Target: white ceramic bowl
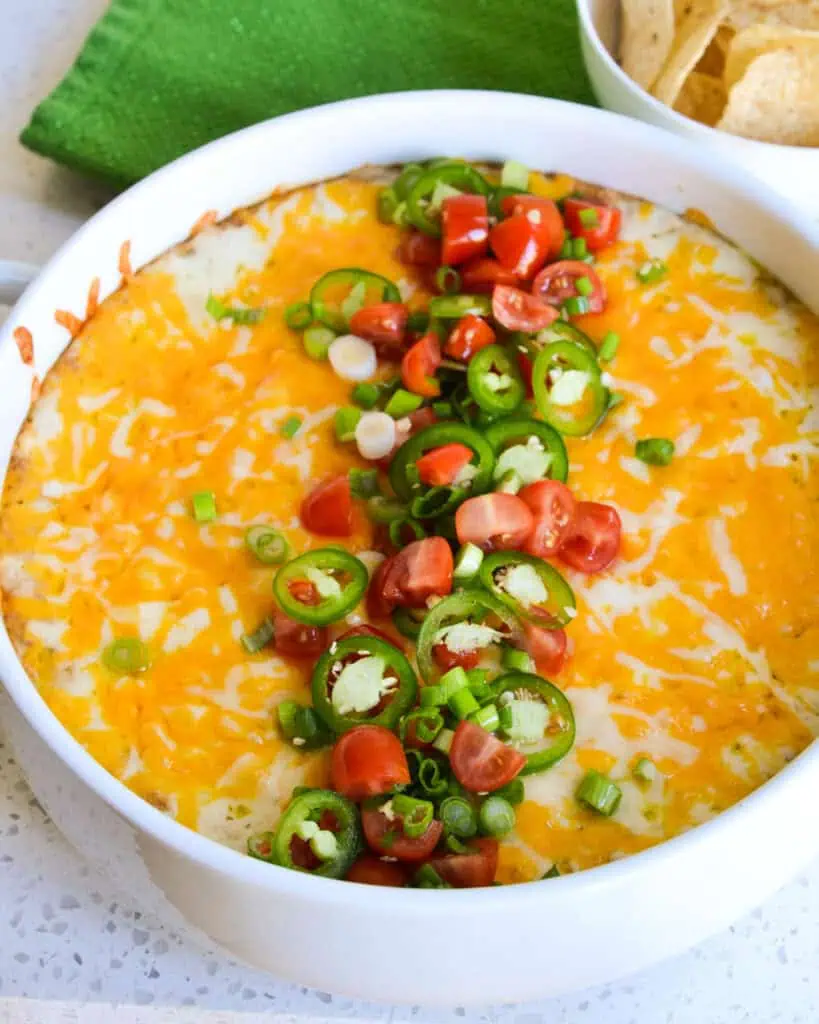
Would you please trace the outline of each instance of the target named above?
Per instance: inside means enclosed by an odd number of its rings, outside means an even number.
[[[288,979],[343,993],[389,1001],[448,1004],[522,1000],[562,993],[638,970],[721,929],[789,879],[819,851],[819,817],[804,811],[813,804],[819,777],[819,750],[811,748],[762,789],[709,824],[646,853],[591,871],[542,883],[467,891],[418,891],[367,887],[286,871],[242,856],[176,824],[111,777],[76,743],[47,709],[0,628],[0,673],[19,712],[7,717],[18,758],[47,809],[77,845],[177,927],[183,919],[235,956]],[[715,155],[650,126],[593,109],[532,97],[497,93],[429,92],[360,99],[283,117],[227,137],[170,165],[121,196],[91,220],[51,261],[20,302],[0,337],[0,473],[4,468],[29,402],[30,370],[22,365],[10,331],[22,323],[33,332],[37,373],[44,374],[67,343],[52,314],[57,308],[81,311],[91,278],[100,275],[103,297],[118,286],[117,254],[123,240],[132,239],[131,260],[138,267],[184,237],[205,209],[224,215],[280,187],[336,175],[367,162],[382,163],[456,153],[471,158],[516,158],[533,167],[558,169],[680,209],[697,207],[808,302],[816,300],[815,283],[819,275],[819,232],[803,226],[797,211]]]
[[[576,0],[580,25],[582,51],[594,91],[601,105],[613,111],[631,116],[687,137],[704,147],[709,147],[741,164],[776,189],[808,204],[811,211],[819,215],[819,196],[816,191],[819,178],[819,148],[784,146],[747,139],[718,130],[683,116],[658,101],[625,74],[615,59],[618,51],[620,23],[620,0]]]

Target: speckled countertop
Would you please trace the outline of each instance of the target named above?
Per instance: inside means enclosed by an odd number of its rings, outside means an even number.
[[[0,745],[0,1022],[110,1024],[221,1024],[277,1019],[293,1024],[351,1019],[432,1022],[496,1022],[500,1024],[729,1024],[806,1024],[819,1019],[819,864],[733,928],[674,961],[617,984],[536,1005],[498,1007],[479,1012],[453,1008],[450,1013],[364,1004],[283,984],[179,938],[141,911],[129,896],[89,869],[53,826],[30,793],[7,748]],[[104,191],[21,150],[15,138],[33,104],[57,81],[106,3],[100,0],[1,0],[4,25],[0,45],[0,257],[40,263],[107,198]]]

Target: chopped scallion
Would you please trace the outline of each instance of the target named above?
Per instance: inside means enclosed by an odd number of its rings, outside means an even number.
[[[200,523],[207,523],[213,521],[216,517],[217,512],[216,505],[216,498],[214,492],[210,491],[196,492],[191,498],[192,510],[195,520]]]
[[[252,633],[244,634],[241,638],[242,645],[247,652],[252,654],[257,653],[273,639],[274,633],[274,629],[272,621],[267,617]]]
[[[423,398],[399,387],[391,396],[384,408],[384,412],[395,419],[399,419],[410,414],[419,408],[423,402]]]
[[[292,439],[298,431],[301,426],[303,421],[301,417],[295,416],[291,416],[285,420],[280,429],[281,436],[286,439]]]
[[[647,464],[657,466],[668,466],[672,461],[675,450],[674,442],[666,438],[652,438],[640,440],[636,443],[635,450],[636,457],[641,461]]]
[[[378,495],[380,491],[378,473],[377,469],[364,469],[352,468],[347,472],[352,496],[358,499],[368,499]]]
[[[309,327],[313,320],[312,308],[309,302],[303,301],[299,301],[288,306],[285,310],[284,316],[287,326],[295,330],[302,330]]]
[[[428,757],[422,760],[419,766],[417,776],[418,783],[425,793],[433,797],[441,797],[448,789],[447,779],[442,775],[440,763],[432,758]]]
[[[413,540],[423,540],[427,534],[423,526],[418,520],[411,517],[406,516],[391,521],[388,525],[388,534],[391,542],[397,548],[402,548]]]
[[[580,296],[588,297],[593,293],[594,287],[590,278],[586,276],[579,278],[575,281],[575,286],[576,290]]]
[[[393,222],[393,217],[399,202],[397,195],[392,187],[385,187],[379,193],[377,199],[377,215],[379,220],[383,223],[389,224]]]
[[[457,294],[461,289],[461,276],[455,268],[448,266],[441,266],[436,270],[435,277],[435,285],[442,294]]]
[[[613,331],[608,331],[603,338],[598,353],[598,360],[601,362],[611,362],[617,354],[620,342],[620,335]]]
[[[351,317],[363,307],[367,293],[367,284],[363,281],[358,281],[351,289],[349,293],[340,304],[340,312],[348,323]]]
[[[256,525],[249,528],[245,534],[245,542],[247,547],[259,561],[265,564],[280,564],[287,558],[289,550],[288,542],[278,530],[265,525]]]
[[[454,411],[451,403],[447,401],[437,401],[432,404],[433,413],[440,419],[448,419],[453,417]]]
[[[361,410],[352,406],[347,406],[337,409],[334,419],[334,426],[336,438],[341,442],[347,443],[353,441],[355,437],[355,431],[362,414]]]
[[[396,520],[406,518],[408,511],[405,505],[394,499],[381,496],[374,496],[367,501],[367,513],[371,521],[382,524],[388,524]]]
[[[469,679],[465,670],[460,666],[455,666],[444,674],[439,681],[438,686],[445,692],[445,703],[455,693],[461,690],[469,687]]]
[[[469,542],[461,546],[455,558],[453,574],[455,581],[462,582],[474,578],[479,571],[484,555],[483,551],[475,544]]]
[[[150,665],[151,661],[147,646],[137,637],[122,637],[114,640],[106,646],[102,653],[103,664],[112,672],[119,674],[134,674],[146,670]]]
[[[420,694],[420,704],[422,708],[432,708],[442,706],[446,704],[448,699],[447,692],[442,686],[432,685],[421,687]]]
[[[438,815],[448,835],[452,835],[460,839],[467,839],[473,837],[477,832],[478,822],[476,813],[471,803],[466,798],[455,796],[449,796],[442,801],[439,808]]]
[[[502,797],[515,807],[524,801],[525,795],[525,787],[521,778],[516,778],[495,792],[495,796]]]
[[[498,709],[494,703],[490,703],[473,712],[468,716],[470,721],[489,732],[495,732],[499,727],[499,722]],[[474,693],[472,695],[474,700]]]
[[[410,838],[418,838],[426,832],[432,822],[434,814],[434,807],[431,801],[418,799],[402,794],[398,794],[391,799],[394,810],[402,819],[402,827],[404,834]]]
[[[576,296],[572,296],[565,300],[562,309],[570,316],[577,316],[587,314],[590,309],[590,300],[585,296],[580,294]]]
[[[576,238],[571,241],[573,259],[584,260],[589,254],[587,243],[585,238]]]
[[[230,319],[236,325],[252,325],[258,323],[265,315],[265,308],[232,307],[223,303],[210,292],[206,301],[206,311],[216,320]]]
[[[579,209],[578,215],[582,225],[586,228],[593,228],[599,226],[599,217],[596,209],[589,207],[587,208]]]
[[[650,284],[655,283],[663,278],[668,272],[668,267],[661,259],[654,259],[643,262],[637,270],[636,275],[641,284]]]
[[[448,704],[455,717],[459,719],[465,719],[474,712],[479,710],[479,704],[469,689],[466,687],[456,691],[449,697]]]
[[[311,358],[319,361],[328,359],[329,348],[336,339],[336,333],[324,325],[315,324],[308,327],[302,335],[302,343],[306,354]]]
[[[503,650],[501,660],[503,667],[513,672],[534,673],[536,670],[534,661],[527,652],[507,645]]]
[[[604,816],[611,816],[616,810],[622,798],[622,792],[618,785],[606,776],[591,769],[583,778],[576,792],[576,798],[580,803]]]
[[[659,773],[656,765],[650,758],[642,757],[634,764],[632,771],[633,775],[639,780],[645,782],[653,782],[657,777]]]
[[[516,814],[513,806],[506,799],[493,794],[483,801],[479,810],[478,817],[481,831],[493,837],[501,837],[511,832],[515,825],[516,819]]]
[[[355,385],[352,390],[351,395],[352,401],[357,405],[366,410],[373,409],[378,403],[381,393],[378,385],[370,382],[362,382]]]
[[[414,877],[413,882],[416,887],[424,889],[438,889],[451,888],[450,884],[445,882],[430,864],[424,864],[419,868]]]
[[[448,756],[454,737],[454,732],[448,728],[444,728],[439,732],[432,745],[435,749]]]

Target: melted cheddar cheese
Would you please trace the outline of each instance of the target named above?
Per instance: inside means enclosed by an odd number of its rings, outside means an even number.
[[[295,785],[327,782],[327,754],[300,752],[283,743],[273,724],[276,703],[309,696],[308,671],[269,652],[249,657],[238,641],[270,611],[272,570],[255,562],[242,543],[247,526],[265,522],[281,528],[296,553],[323,544],[299,523],[299,502],[314,483],[360,462],[332,438],[333,411],[348,401],[349,388],[326,363],[308,360],[282,315],[326,271],[344,265],[364,266],[397,282],[407,299],[425,297],[420,285],[396,259],[396,230],[376,221],[374,183],[349,178],[280,195],[206,230],[145,268],[99,307],[50,373],[20,435],[6,483],[0,522],[0,578],[4,619],[24,666],[59,719],[108,771],[179,821],[241,850],[249,834],[272,826]],[[607,384],[625,400],[588,439],[569,440],[571,489],[581,498],[614,503],[624,522],[624,549],[613,569],[594,577],[568,572],[579,606],[569,632],[574,656],[557,680],[574,706],[578,738],[570,755],[547,773],[529,777],[516,831],[502,846],[498,878],[504,882],[534,879],[553,863],[573,871],[640,850],[708,819],[762,783],[810,743],[819,723],[819,467],[819,326],[814,318],[716,233],[645,203],[622,198],[623,238],[598,261],[610,297],[606,313],[578,321],[596,339],[612,329],[623,338]],[[573,796],[579,780],[590,767],[607,772],[623,788],[622,804],[611,820],[580,810]],[[114,636],[137,635],[151,647],[153,666],[144,674],[115,676],[100,663],[100,653]],[[204,308],[210,291],[226,302],[266,307],[266,317],[253,327],[214,322]],[[633,457],[636,439],[669,436],[678,448],[670,467],[651,468]],[[202,526],[190,515],[190,495],[203,489],[217,494],[217,520]],[[647,287],[636,280],[635,267],[655,256],[669,264],[666,278]],[[651,784],[634,781],[630,770],[640,756],[652,757],[660,772]],[[354,553],[372,549],[371,529],[362,515],[348,546]],[[291,441],[279,435],[283,422],[295,414],[304,422]],[[540,178],[540,192],[571,189],[570,180]]]

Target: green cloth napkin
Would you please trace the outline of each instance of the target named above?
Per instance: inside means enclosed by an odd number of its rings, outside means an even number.
[[[120,186],[127,185],[182,154],[224,134],[275,115],[338,99],[401,90],[455,87],[516,91],[594,103],[579,50],[574,0],[116,0],[90,34],[76,62],[58,87],[36,108],[20,139],[26,146],[80,171],[89,172]]]

